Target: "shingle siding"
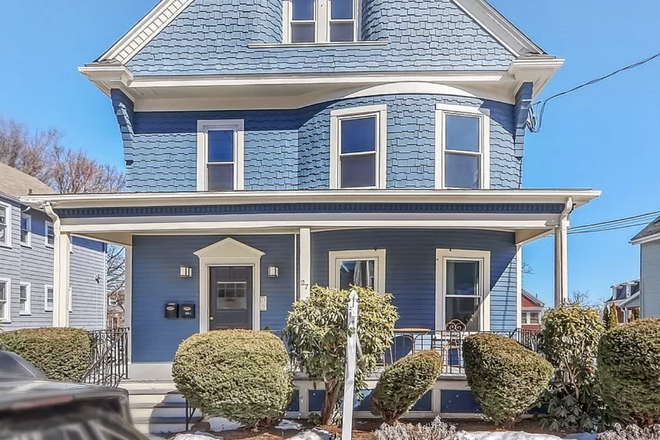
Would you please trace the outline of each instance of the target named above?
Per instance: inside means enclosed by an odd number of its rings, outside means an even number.
[[[481,99],[429,94],[415,95],[406,94],[356,98],[314,105],[297,110],[261,111],[151,112],[136,112],[131,127],[134,133],[130,141],[125,141],[125,158],[133,163],[127,166],[127,190],[132,191],[192,191],[196,190],[197,144],[197,120],[220,119],[245,119],[245,190],[260,190],[329,189],[330,137],[330,111],[338,109],[381,104],[387,105],[387,188],[433,188],[435,168],[435,104],[440,103],[478,107],[491,116],[490,140],[491,188],[516,188],[520,187],[521,159],[514,157],[514,137],[513,105]]]
[[[135,75],[177,75],[200,74],[289,73],[436,70],[506,70],[514,56],[450,0],[404,2],[393,0],[364,0],[362,10],[362,39],[368,41],[387,41],[388,45],[336,45],[328,47],[288,47],[248,48],[250,42],[276,43],[282,40],[282,0],[195,0],[168,26],[133,57],[128,63],[129,68]]]
[[[660,317],[660,240],[641,244],[641,314],[642,318],[653,317]]]

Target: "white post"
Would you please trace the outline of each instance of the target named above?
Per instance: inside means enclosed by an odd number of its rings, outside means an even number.
[[[71,297],[70,284],[70,266],[71,238],[70,234],[60,232],[59,224],[54,224],[54,239],[55,237],[54,250],[53,303],[53,327],[67,327],[69,324],[69,313]]]
[[[348,316],[348,332],[346,354],[345,379],[343,403],[342,440],[350,440],[352,437],[352,427],[355,378],[355,373],[357,358],[357,342],[358,306],[358,295],[356,290],[352,290],[349,297]]]
[[[311,285],[311,233],[310,228],[300,228],[300,236],[299,243],[300,249],[299,270],[300,280],[299,299],[305,299],[309,298]]]
[[[567,250],[567,243],[568,217],[566,216],[560,220],[560,225],[555,228],[555,308],[559,307],[562,304],[568,302],[568,273]]]

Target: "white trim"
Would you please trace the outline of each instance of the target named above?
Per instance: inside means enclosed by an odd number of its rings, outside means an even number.
[[[517,244],[516,255],[516,303],[517,307],[516,320],[516,328],[521,328],[522,296],[522,290],[523,276],[522,269],[523,265],[522,256],[522,246]]]
[[[27,247],[31,247],[32,229],[32,216],[24,212],[21,212],[20,224],[19,229],[19,241],[22,246]],[[23,243],[22,236],[22,231],[23,233],[22,224],[24,216],[27,220],[27,240]]]
[[[386,105],[373,105],[371,106],[365,106],[334,110],[330,112],[330,189],[341,189],[341,147],[340,143],[341,135],[341,121],[366,117],[375,117],[377,134],[375,141],[375,184],[374,188],[381,189],[386,188],[387,174],[387,131],[388,125]]]
[[[46,220],[45,222],[44,237],[44,241],[45,247],[49,248],[54,249],[55,245],[55,232],[54,223],[50,221]],[[54,240],[53,244],[48,243],[48,231],[49,225],[53,232],[53,240]]]
[[[125,64],[174,20],[188,6],[195,0],[162,0],[126,34],[100,57],[97,61],[111,60],[115,60]]]
[[[277,49],[309,47],[325,47],[348,46],[385,46],[389,44],[389,40],[372,40],[368,41],[362,40],[358,40],[354,41],[319,42],[284,43],[260,42],[255,41],[248,43],[247,47],[250,49]],[[286,22],[284,25],[284,34],[283,41],[289,41],[289,36],[285,34],[288,31]],[[290,2],[284,1],[285,5]],[[284,13],[283,18],[287,16]]]
[[[312,43],[321,44],[328,44],[333,45],[347,42],[334,42],[330,41],[331,23],[334,21],[348,22],[353,21],[353,39],[350,43],[359,41],[360,25],[360,8],[361,0],[352,0],[353,4],[353,19],[337,19],[333,20],[331,16],[331,0],[314,0],[314,18],[305,20],[292,20],[293,9],[292,0],[283,0],[283,27],[282,40],[284,44],[294,46],[301,43],[292,43],[291,39],[292,35],[291,28],[294,22],[309,23],[313,23],[315,27],[315,41]]]
[[[213,130],[234,131],[233,141],[234,143],[233,160],[233,165],[234,191],[244,190],[244,119],[234,119],[232,120],[198,120],[197,127],[197,191],[208,191],[208,174],[207,170],[208,160],[208,132]]]
[[[374,290],[379,293],[385,293],[386,285],[386,249],[368,249],[366,250],[356,250],[334,251],[329,251],[328,256],[329,263],[328,278],[328,284],[330,288],[339,288],[339,273],[338,266],[341,261],[368,260],[375,260],[375,266]]]
[[[6,288],[5,295],[6,293],[4,316],[0,316],[0,322],[5,323],[11,323],[11,298],[12,294],[11,287],[11,279],[7,278],[0,278],[0,283],[5,284],[5,290]]]
[[[261,273],[260,262],[264,253],[232,238],[227,238],[192,253],[199,258],[199,332],[209,332],[210,302],[209,281],[209,271],[211,267],[232,266],[252,266],[253,272],[252,329],[260,330],[260,306],[261,286],[260,281]]]
[[[6,214],[6,220],[7,224],[5,225],[6,229],[5,234],[6,239],[2,242],[0,242],[0,247],[4,247],[11,248],[12,246],[12,238],[13,230],[12,225],[13,227],[12,220],[13,222],[12,213],[12,205],[5,203],[0,201],[0,207],[5,208]]]
[[[436,103],[436,110],[435,151],[435,189],[446,189],[446,174],[444,171],[445,155],[448,151],[454,154],[471,154],[471,153],[452,150],[447,150],[446,145],[446,116],[451,115],[475,117],[479,118],[480,130],[479,136],[480,144],[480,152],[473,155],[478,155],[480,159],[480,185],[479,189],[488,190],[490,186],[490,116],[481,111],[479,108],[471,106],[452,105]]]
[[[660,240],[660,233],[656,233],[651,235],[634,240],[631,240],[630,243],[634,245],[647,243],[652,242],[658,240]]]
[[[445,264],[447,259],[459,259],[479,261],[481,270],[480,277],[481,284],[480,325],[480,331],[490,331],[490,274],[491,268],[490,255],[490,251],[467,250],[445,249],[436,249],[436,281],[435,304],[435,327],[436,331],[445,329],[445,297],[446,275]]]
[[[128,245],[125,248],[125,265],[124,306],[124,326],[129,329],[129,334],[130,338],[128,346],[128,359],[130,363],[132,360],[132,337],[133,333],[132,328],[132,301],[133,293],[132,295],[133,277],[133,247]]]
[[[54,302],[55,294],[54,287],[55,286],[51,285],[46,284],[48,285],[44,285],[44,311],[49,312],[53,312],[54,308]],[[52,295],[53,304],[49,309],[48,304],[48,289],[50,288],[53,294]]]
[[[69,313],[71,289],[70,291],[71,246],[71,234],[61,231],[60,221],[58,220],[55,225],[54,271],[53,280],[54,293],[53,318],[53,327],[68,327],[70,318]]]
[[[19,282],[19,293],[18,297],[19,301],[19,316],[31,316],[31,282]],[[20,288],[22,287],[26,287],[26,311],[20,311],[21,305]]]
[[[311,233],[310,228],[301,228],[299,231],[300,238],[299,243],[300,248],[299,273],[300,280],[299,293],[299,299],[305,299],[309,298],[311,287]]]

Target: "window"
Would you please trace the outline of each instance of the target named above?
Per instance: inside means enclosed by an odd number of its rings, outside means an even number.
[[[4,278],[0,278],[0,321],[6,322],[10,321],[10,309],[11,287],[11,283],[9,279]]]
[[[538,312],[531,312],[528,314],[529,318],[529,324],[538,324],[540,323],[539,314]]]
[[[45,224],[45,241],[46,247],[54,247],[55,242],[55,238],[54,227],[52,222],[46,221]]]
[[[201,191],[221,191],[242,190],[244,186],[243,157],[244,145],[244,127],[243,120],[219,120],[215,121],[198,121],[198,138],[197,189]]]
[[[452,105],[436,104],[436,169],[435,174],[436,188],[487,189],[489,184],[490,117],[477,108]]]
[[[44,310],[47,311],[53,311],[54,299],[54,293],[53,286],[50,286],[46,285],[44,291],[45,289],[45,295]]]
[[[379,250],[330,251],[329,255],[329,284],[331,288],[349,289],[351,285],[366,287],[372,287],[376,292],[385,293],[385,273],[386,251],[382,249]]]
[[[21,220],[20,241],[22,245],[29,246],[31,245],[31,216],[25,213],[21,213]]]
[[[330,147],[331,158],[330,163],[330,185],[332,189],[343,188],[386,188],[386,170],[387,124],[386,105],[379,105],[332,111],[330,124],[331,128]]]
[[[284,35],[283,42],[288,43],[308,43],[349,42],[358,41],[358,26],[359,0],[284,0]]]
[[[113,297],[108,297],[108,306],[112,307],[116,307],[118,305],[117,298]]]
[[[19,285],[19,315],[31,315],[31,284],[27,282],[21,282]]]
[[[0,203],[0,246],[11,246],[11,206],[6,204]]]
[[[436,302],[436,330],[485,331],[490,330],[490,303],[488,294],[490,274],[490,253],[486,251],[472,251],[439,249],[436,251],[437,275]]]

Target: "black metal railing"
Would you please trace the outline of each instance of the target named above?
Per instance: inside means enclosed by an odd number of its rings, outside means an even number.
[[[115,328],[106,330],[90,331],[89,333],[93,343],[93,353],[92,362],[88,370],[81,382],[112,387],[117,387],[122,379],[128,379],[128,328]]]

